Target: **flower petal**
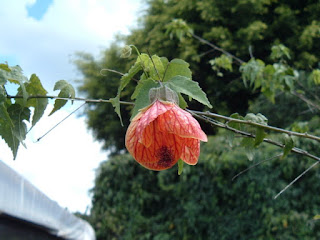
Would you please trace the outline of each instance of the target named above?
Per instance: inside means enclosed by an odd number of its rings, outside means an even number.
[[[128,138],[126,138],[126,143],[128,151],[132,154],[136,161],[145,167],[149,169],[156,170],[162,170],[170,168],[175,165],[179,158],[180,158],[182,146],[179,139],[174,134],[162,132],[158,132],[154,131],[156,129],[157,119],[148,125],[145,130],[143,134],[143,139],[148,139],[152,138],[151,144],[146,145],[138,141],[138,136],[134,134],[129,134],[133,131],[128,131]],[[150,134],[150,136],[144,136]]]
[[[180,158],[186,163],[190,165],[193,165],[197,164],[200,153],[200,140],[191,138],[184,138],[183,141],[183,146],[181,156]]]
[[[174,106],[168,111],[167,111],[158,117],[160,123],[159,124],[159,130],[163,132],[169,132],[180,136],[181,137],[198,139],[202,141],[207,142],[207,136],[202,130],[197,120],[189,113],[174,104]]]
[[[137,126],[136,133],[141,143],[148,145],[149,143],[146,138],[142,138],[143,133],[146,127],[158,117],[158,116],[163,114],[168,111],[173,107],[174,107],[174,104],[168,103],[164,103],[159,101],[155,101],[154,103],[140,112],[142,115],[140,119],[139,117],[139,123]]]

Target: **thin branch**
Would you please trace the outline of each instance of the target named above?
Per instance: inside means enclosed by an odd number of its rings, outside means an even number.
[[[279,197],[279,196],[291,186],[304,175],[314,167],[318,164],[320,163],[318,162],[313,163],[309,168],[308,168],[297,177],[292,181],[284,188],[273,198],[275,199]]]
[[[49,133],[64,121],[77,111],[87,103],[85,102],[73,111],[60,121],[56,124],[44,134],[40,137],[38,138],[36,142],[38,142]]]
[[[218,51],[223,53],[235,60],[241,65],[242,64],[246,62],[242,60],[234,55],[219,47],[213,44],[206,40],[195,34],[191,33],[194,38],[207,45]]]
[[[235,133],[246,137],[254,138],[257,137],[253,134],[236,129],[231,127],[226,124],[220,122],[218,123],[212,119],[205,116],[197,115],[199,114],[195,113],[197,111],[186,110],[189,112],[197,118],[209,123],[215,126],[226,129]],[[306,151],[296,147],[295,147],[291,149],[291,152],[310,158],[317,161],[318,162],[320,162],[320,158],[316,156],[311,154]],[[285,145],[267,138],[264,138],[263,141],[264,142],[274,145],[278,147],[283,148],[285,147]]]
[[[320,137],[316,136],[306,133],[300,133],[283,129],[266,125],[250,121],[246,120],[237,119],[209,112],[202,112],[193,110],[189,110],[189,112],[204,116],[212,117],[225,120],[229,122],[233,122],[250,125],[262,128],[273,131],[287,134],[292,136],[296,136],[304,138],[306,138],[318,141],[320,142]]]
[[[101,69],[100,72],[101,75],[105,76],[107,76],[103,74],[103,71],[106,71],[118,74],[119,75],[123,76],[126,74],[123,73],[112,69],[104,68],[105,69]],[[133,80],[137,82],[138,82],[138,80],[134,78],[130,78]]]
[[[313,107],[319,111],[320,111],[320,106],[307,98],[303,95],[296,92],[293,92],[292,94],[300,99],[309,105]]]
[[[61,98],[61,97],[46,95],[48,96],[40,95],[32,95],[28,97],[28,101],[29,99],[40,98],[56,99],[58,100],[83,101],[87,103],[112,103],[112,100],[98,99],[89,99],[76,97],[74,98]],[[133,106],[135,104],[132,102],[120,101],[119,100],[120,104],[127,105],[129,105]],[[13,96],[7,95],[7,98],[13,99],[18,98],[23,98],[23,96]]]
[[[233,122],[245,124],[263,128],[269,130],[273,131],[287,134],[292,136],[296,136],[310,139],[315,140],[320,142],[320,137],[316,136],[306,133],[300,133],[283,129],[266,125],[261,124],[250,121],[232,118],[214,113],[208,112],[203,112],[192,110],[186,110],[189,112],[196,115],[203,116],[212,117],[225,120],[229,122]],[[89,99],[76,97],[74,98],[63,98],[55,96],[49,96],[51,95],[46,96],[40,95],[32,95],[28,97],[28,99],[39,98],[45,98],[63,100],[85,101],[87,103],[112,103],[112,100],[96,99]],[[135,104],[132,102],[120,101],[120,104],[133,106]],[[23,98],[23,96],[12,96],[8,95],[7,98]],[[219,124],[224,124],[219,122],[218,123],[218,127],[222,127]],[[211,124],[213,120],[211,118]]]
[[[237,177],[238,177],[244,173],[259,165],[263,163],[274,159],[282,156],[284,154],[279,154],[270,158],[268,158],[258,162],[251,166],[247,168],[235,175],[232,179],[233,182]]]
[[[319,141],[320,138],[306,133],[304,134],[299,133],[285,130],[248,121],[236,119],[216,114],[207,112],[201,112],[193,110],[187,110],[187,111],[196,117],[205,121],[215,126],[229,130],[240,135],[248,137],[255,138],[255,135],[250,133],[238,130],[229,126],[228,125],[208,117],[208,116],[223,119],[229,122],[233,122],[232,121],[240,123],[248,124],[265,128],[275,131],[290,134],[288,135],[293,135],[307,138]],[[39,98],[44,98],[64,100],[79,101],[83,101],[87,103],[112,103],[112,100],[95,99],[75,98],[63,98],[55,96],[47,96],[36,95],[32,96],[29,96],[28,99]],[[308,157],[317,161],[320,161],[320,158],[317,157],[301,149],[294,147],[291,151],[298,154]],[[270,139],[264,138],[263,141],[281,148],[285,148],[285,145],[274,141]],[[133,106],[135,104],[132,102],[120,101],[120,104],[129,105]],[[12,96],[8,95],[7,98],[23,98],[23,96]]]

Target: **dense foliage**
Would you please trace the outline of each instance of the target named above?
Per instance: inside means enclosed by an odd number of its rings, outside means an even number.
[[[320,7],[317,1],[292,1],[248,0],[240,1],[230,0],[226,1],[218,0],[212,1],[172,0],[168,1],[158,0],[148,1],[148,7],[138,29],[133,30],[129,37],[121,37],[116,43],[103,52],[101,59],[95,59],[89,54],[80,54],[76,62],[78,68],[85,78],[80,90],[89,98],[105,98],[115,97],[120,76],[112,72],[103,71],[104,76],[100,74],[100,70],[106,68],[126,72],[132,62],[119,59],[119,46],[123,42],[136,45],[143,52],[165,56],[169,59],[181,58],[190,63],[194,78],[206,92],[216,111],[222,114],[229,114],[233,112],[246,113],[249,101],[258,95],[259,91],[251,91],[243,85],[236,66],[231,73],[222,69],[223,77],[217,76],[209,61],[222,54],[194,38],[184,37],[179,41],[175,38],[171,38],[167,31],[171,20],[177,18],[184,19],[198,36],[202,37],[214,43],[247,62],[251,58],[250,54],[256,58],[262,59],[267,63],[275,60],[270,57],[271,47],[276,44],[283,44],[290,49],[291,59],[286,61],[295,67],[306,70],[316,67],[319,60],[320,50],[316,40],[319,39],[319,31],[320,27],[318,19],[320,12]],[[124,140],[125,128],[122,128],[111,106],[95,105],[86,109],[89,117],[88,124],[95,132],[97,139],[104,141],[105,147],[111,149],[115,152],[124,149]],[[123,108],[124,126],[128,125],[130,107]],[[130,101],[130,92],[134,86],[132,83],[132,88],[122,93],[122,99]],[[202,111],[203,106],[195,102],[188,107]],[[210,127],[204,126],[207,133],[213,133]]]
[[[131,107],[122,106],[122,117],[125,127],[121,127],[117,116],[110,105],[92,105],[87,108],[88,124],[94,131],[98,140],[103,140],[107,149],[111,149],[114,155],[98,169],[93,195],[93,207],[89,219],[96,230],[98,239],[319,239],[319,199],[313,195],[319,188],[319,174],[315,168],[277,199],[272,199],[277,193],[314,162],[300,156],[290,154],[286,157],[271,158],[281,153],[281,149],[263,144],[256,150],[257,139],[238,138],[223,131],[219,132],[214,128],[201,122],[206,133],[214,136],[203,146],[199,164],[194,167],[185,167],[182,175],[178,176],[175,168],[162,172],[152,172],[141,167],[128,155],[123,153],[125,132],[129,121]],[[244,116],[249,111],[266,115],[270,124],[300,132],[308,132],[318,135],[319,118],[313,116],[320,108],[318,96],[320,80],[319,62],[320,50],[317,41],[320,37],[320,6],[318,1],[228,0],[206,0],[202,1],[184,0],[149,0],[147,8],[138,28],[126,37],[119,37],[118,42],[103,52],[101,59],[95,59],[89,54],[79,54],[76,63],[84,78],[80,91],[89,98],[111,98],[116,96],[120,77],[116,72],[107,71],[99,72],[105,68],[125,73],[136,59],[135,55],[125,61],[119,58],[120,47],[123,43],[136,45],[139,50],[171,59],[180,58],[189,63],[193,79],[205,90],[214,112],[226,115],[237,112]],[[286,154],[292,149],[294,140],[295,145],[318,156],[320,151],[316,143],[309,140],[293,139],[287,136],[292,143]],[[250,128],[250,132],[260,136],[260,141],[266,136],[281,142],[279,137],[258,128]],[[136,83],[132,80],[121,94],[121,100],[129,101]],[[232,177],[247,167],[266,159],[270,160],[245,173],[232,182]],[[237,57],[240,61],[225,54],[206,43],[204,39],[222,48]],[[190,109],[209,110],[195,101],[189,104]],[[247,120],[257,119],[258,115],[247,115]],[[183,23],[180,28],[171,23]],[[265,125],[263,115],[259,115]],[[235,142],[230,145],[231,137]]]
[[[118,155],[101,164],[98,171],[93,192],[93,206],[89,220],[93,225],[96,231],[98,239],[189,239],[282,239],[319,239],[319,222],[313,218],[320,212],[320,200],[315,194],[320,187],[319,180],[319,171],[313,170],[302,180],[296,184],[277,199],[273,199],[276,193],[313,162],[306,159],[290,155],[288,159],[282,161],[278,158],[270,160],[241,175],[232,182],[232,178],[238,173],[254,163],[276,156],[280,151],[274,147],[266,146],[255,155],[254,162],[249,162],[243,149],[238,147],[237,143],[230,147],[223,131],[222,134],[210,139],[208,143],[203,145],[202,154],[196,167],[186,166],[182,175],[178,177],[176,168],[161,172],[155,172],[142,168],[128,155]],[[308,150],[317,146],[309,143]],[[319,125],[318,118],[313,124]]]

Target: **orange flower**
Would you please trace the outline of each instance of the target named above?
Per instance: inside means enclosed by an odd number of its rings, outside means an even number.
[[[177,163],[180,158],[186,163],[190,165],[194,165],[197,163],[200,152],[200,140],[207,142],[207,136],[202,130],[198,122],[187,112],[176,105],[175,103],[156,100],[153,104],[141,110],[132,120],[127,130],[125,143],[128,150],[133,156],[138,163],[147,168],[153,170],[162,170],[170,168]]]

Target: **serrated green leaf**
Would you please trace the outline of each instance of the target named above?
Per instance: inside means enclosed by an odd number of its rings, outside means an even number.
[[[27,77],[24,76],[22,70],[19,65],[12,67],[10,67],[6,64],[1,64],[0,73],[0,85],[4,85],[8,80],[13,83],[18,84],[20,84],[27,81],[28,80]]]
[[[162,62],[160,57],[156,55],[153,55],[152,58],[152,67],[150,69],[150,76],[152,79],[161,81],[163,78],[164,73],[165,71],[165,67]]]
[[[31,98],[33,99],[29,99],[27,103],[27,107],[33,107],[34,111],[32,121],[32,127],[36,124],[43,115],[48,103],[48,99],[46,98]],[[26,91],[27,91],[29,95],[35,95],[46,96],[47,92],[43,87],[39,78],[34,74],[32,74],[29,81],[26,85]]]
[[[183,171],[184,162],[180,159],[178,161],[178,175],[181,175]]]
[[[120,95],[121,91],[125,88],[130,81],[139,71],[143,70],[143,68],[147,68],[144,66],[148,63],[149,57],[147,54],[141,54],[137,59],[134,65],[129,69],[128,73],[124,74],[121,78],[120,81],[120,85],[118,89],[118,95]]]
[[[22,106],[18,104],[14,104],[8,107],[8,112],[12,120],[14,127],[14,134],[18,140],[22,143],[25,140],[27,132],[27,127],[25,123],[24,124],[24,120],[29,121],[31,113],[30,114],[30,109],[26,107],[22,107]]]
[[[257,127],[256,130],[255,145],[254,143],[255,147],[256,147],[260,145],[263,141],[263,140],[267,135],[264,130],[263,128]]]
[[[27,127],[24,121],[26,120],[29,121],[30,115],[30,111],[27,107],[23,107],[19,104],[10,105],[6,110],[3,104],[0,104],[0,135],[5,141],[10,148],[13,154],[14,160],[17,154],[18,148],[21,142],[25,146],[23,142],[25,140],[27,132]]]
[[[202,90],[197,82],[193,81],[189,78],[182,76],[175,76],[165,83],[168,84],[170,88],[179,93],[182,93],[187,95],[191,97],[201,103],[211,108],[212,108],[212,106],[207,98],[205,93]]]
[[[72,85],[67,82],[68,81],[63,80],[59,80],[56,84],[55,83],[54,90],[60,90],[60,92],[58,95],[58,97],[63,98],[74,98],[75,96],[75,91]],[[49,116],[64,106],[67,102],[67,100],[56,99],[54,105],[54,107]]]
[[[18,90],[19,94],[22,94],[23,98],[23,100],[20,104],[24,106],[26,106],[28,97],[28,94],[25,87],[25,83],[29,82],[28,81],[27,77],[24,76],[21,68],[17,65],[18,66],[10,67],[10,72],[6,71],[1,71],[1,68],[0,71],[0,79],[3,78],[7,79],[10,82],[15,84],[19,84],[20,86]]]
[[[111,98],[109,99],[117,114],[120,120],[121,125],[123,126],[123,125],[120,109],[120,100],[118,96],[117,96],[113,98]]]
[[[294,142],[291,136],[287,135],[284,135],[284,143],[285,147],[283,149],[283,154],[281,158],[282,159],[284,159],[291,151],[294,146]]]
[[[189,67],[190,66],[189,63],[188,63],[181,59],[174,59],[170,61],[166,67],[165,75],[163,81],[165,82],[171,79],[176,76],[183,76],[190,79],[192,78],[192,73]]]
[[[136,99],[134,109],[133,107],[131,119],[133,119],[136,114],[137,114],[139,110],[149,105],[150,105],[149,96],[149,90],[152,88],[158,87],[159,85],[160,84],[156,82],[151,79],[149,79],[140,83],[141,85],[141,86],[135,96]]]
[[[0,135],[9,147],[11,149],[13,156],[14,160],[16,158],[17,152],[19,145],[20,142],[19,141],[14,135],[13,126],[12,126],[7,122],[6,122],[1,119],[0,120]],[[1,108],[0,111],[2,111]]]

